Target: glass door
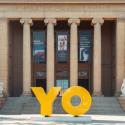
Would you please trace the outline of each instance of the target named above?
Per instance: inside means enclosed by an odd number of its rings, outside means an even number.
[[[59,95],[60,95],[61,97],[64,92],[69,86],[69,81],[67,80],[62,79],[58,79],[57,81],[56,79],[56,85],[57,87],[61,87],[61,90]]]

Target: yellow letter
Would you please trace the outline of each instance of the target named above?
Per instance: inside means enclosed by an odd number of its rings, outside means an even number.
[[[53,104],[53,103],[57,96],[61,88],[59,87],[52,87],[48,93],[49,94],[46,94],[43,88],[39,87],[32,87],[32,90],[40,104],[41,108],[40,106],[41,110],[41,115],[48,116],[50,116],[52,114]]]
[[[77,86],[74,86],[65,91],[62,97],[62,105],[64,109],[66,112],[75,116],[78,116],[86,113],[89,109],[91,105],[92,101],[92,99],[89,93],[85,88]],[[73,96],[78,96],[80,98],[80,102],[81,101],[79,105],[75,106],[74,107],[71,103],[71,100]]]

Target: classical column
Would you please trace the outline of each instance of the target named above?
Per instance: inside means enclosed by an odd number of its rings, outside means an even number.
[[[30,26],[32,23],[32,19],[26,18],[20,20],[21,24],[23,24],[23,95],[31,95],[31,46],[30,31]]]
[[[71,26],[70,29],[70,86],[73,86],[78,85],[78,36],[77,38],[78,34],[77,27],[80,23],[80,19],[69,19],[68,22]]]
[[[47,90],[48,92],[50,88],[54,86],[54,81],[55,83],[54,78],[54,48],[55,50],[54,43],[54,25],[56,25],[56,19],[50,18],[44,20],[45,24],[47,24]]]
[[[124,68],[125,62],[124,64],[125,60],[123,59],[125,59],[124,55],[125,56],[124,52],[125,54],[125,19],[117,19],[116,26],[116,59],[115,57],[116,61],[116,77],[115,75],[116,81],[116,87],[115,94],[116,96],[120,95],[121,87],[123,80],[125,77],[125,66]]]
[[[105,21],[101,18],[94,18],[92,21],[92,25],[94,25],[94,34],[93,49],[93,95],[96,96],[100,96],[102,95],[101,86],[101,26],[104,22]]]
[[[9,67],[8,69],[9,65],[8,63],[9,61],[9,48],[8,33],[8,19],[4,18],[0,18],[0,81],[2,86],[3,84],[3,94],[4,96],[8,96],[8,82],[9,78],[8,80],[9,72]]]

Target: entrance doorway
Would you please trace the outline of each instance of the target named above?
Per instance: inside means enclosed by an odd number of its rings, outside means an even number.
[[[36,87],[42,87],[46,93],[46,79],[36,79]]]
[[[80,86],[86,88],[88,91],[89,89],[89,80],[87,79],[78,79],[78,86]]]
[[[78,32],[78,40],[79,38],[78,45],[78,85],[83,87],[87,89],[91,94],[92,92],[92,62],[93,46],[93,27],[91,26],[91,22],[89,21],[82,21],[79,27],[77,28],[79,29]]]
[[[66,90],[69,88],[69,81],[66,79],[60,79],[56,80],[56,86],[62,87],[61,88],[61,90],[59,95],[62,96],[62,95],[65,91]]]
[[[58,95],[62,96],[62,95],[67,88],[69,88],[70,84],[69,82],[70,80],[70,45],[69,47],[70,43],[70,29],[68,25],[68,22],[66,21],[58,21],[58,23],[55,28],[55,86],[60,86],[61,88],[60,94]]]
[[[32,39],[31,43],[32,47],[32,86],[38,87],[42,87],[45,91],[47,90],[46,79],[46,27],[43,21],[42,22],[42,27],[41,25],[41,21],[34,21],[34,24],[31,31],[32,36],[31,40]]]

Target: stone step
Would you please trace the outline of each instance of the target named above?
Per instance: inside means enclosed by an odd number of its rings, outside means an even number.
[[[40,110],[40,106],[36,98],[34,97],[8,97],[8,98],[5,104],[1,110],[0,109],[0,114],[39,114]],[[93,97],[93,103],[91,108],[89,112],[87,113],[90,114],[124,114],[125,116],[125,114],[122,110],[118,101],[117,98],[113,97]],[[57,98],[57,99],[54,103],[53,112],[55,113],[62,114],[60,113],[65,113],[65,112],[62,107],[61,102],[61,98]],[[75,99],[73,102],[73,104],[77,103],[78,101]]]

